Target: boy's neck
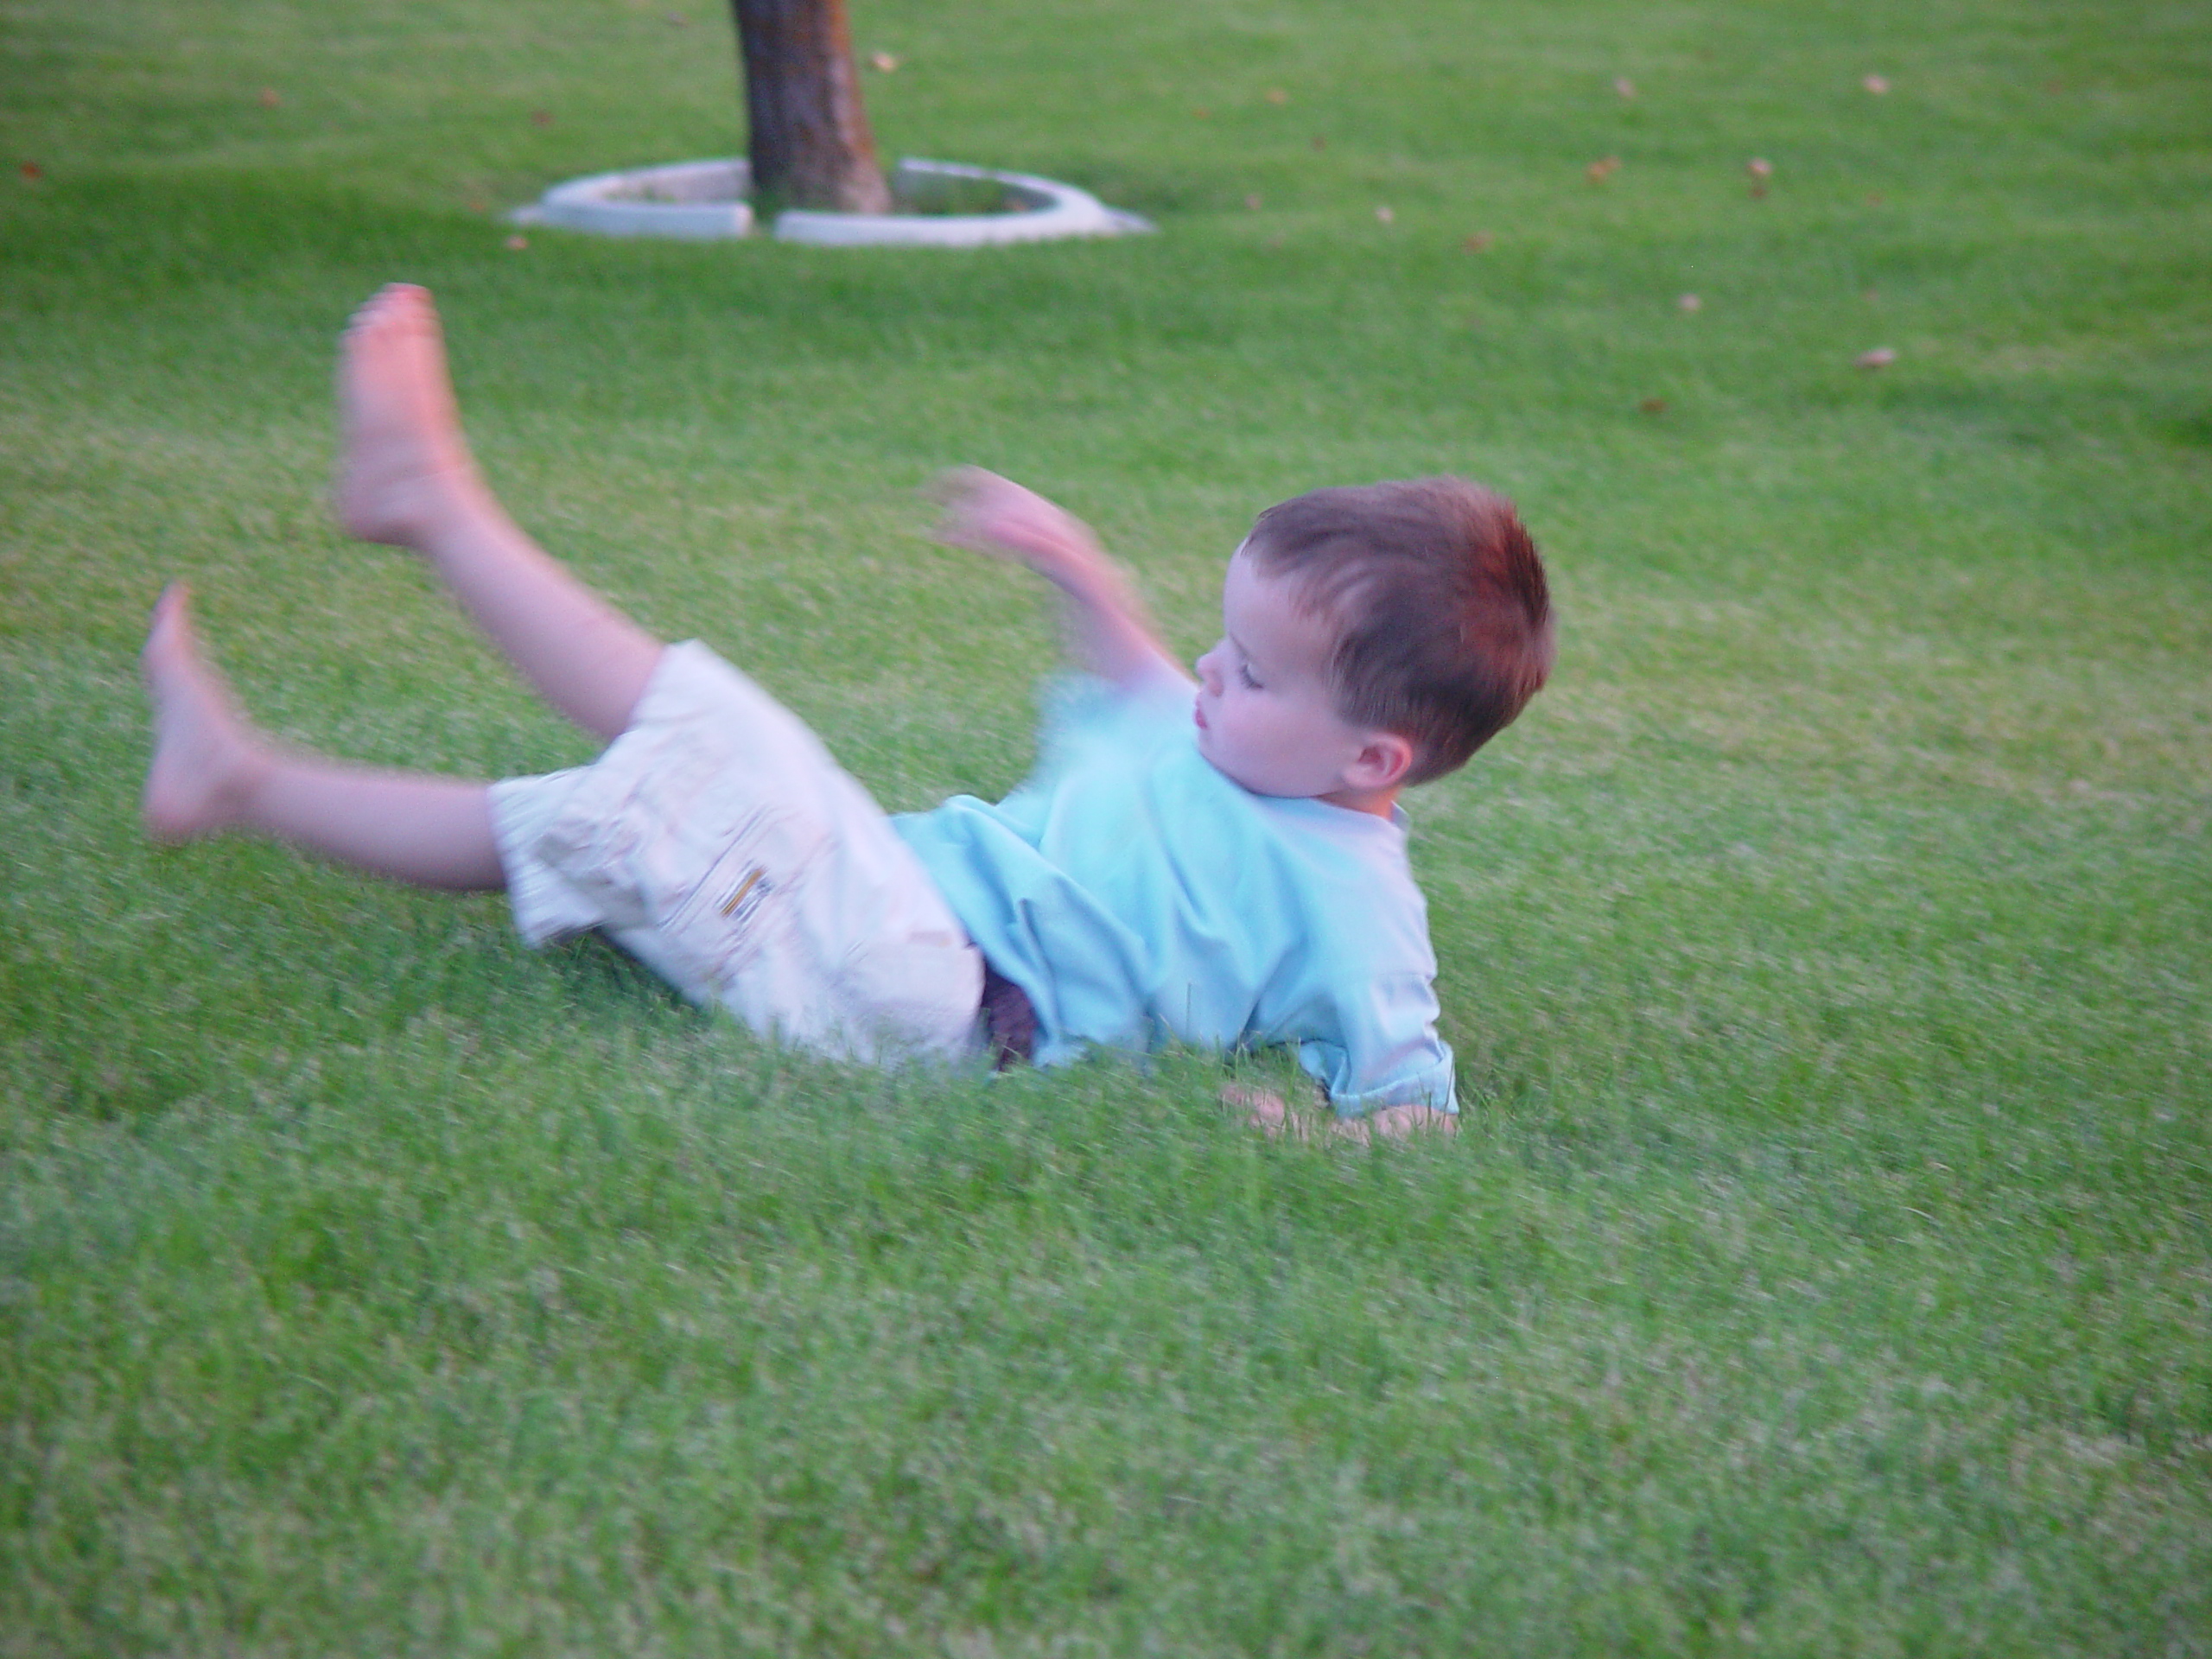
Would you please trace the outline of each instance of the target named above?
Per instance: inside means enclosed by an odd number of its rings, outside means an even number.
[[[1329,804],[1382,817],[1387,821],[1394,820],[1400,787],[1394,785],[1383,789],[1372,791],[1345,790],[1331,792],[1315,798]]]

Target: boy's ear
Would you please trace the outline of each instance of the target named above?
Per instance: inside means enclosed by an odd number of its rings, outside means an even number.
[[[1362,746],[1344,775],[1348,789],[1368,791],[1393,788],[1400,784],[1410,771],[1415,760],[1414,745],[1408,739],[1393,732],[1374,731],[1366,734]]]

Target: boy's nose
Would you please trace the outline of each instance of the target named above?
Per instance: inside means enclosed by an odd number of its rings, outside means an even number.
[[[1219,693],[1222,682],[1217,663],[1220,646],[1217,645],[1199,657],[1195,664],[1196,671],[1202,683],[1210,692]]]

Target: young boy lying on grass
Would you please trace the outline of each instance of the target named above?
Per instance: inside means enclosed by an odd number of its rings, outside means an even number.
[[[1091,679],[1060,698],[1031,779],[998,805],[957,796],[933,811],[887,817],[797,720],[701,644],[662,645],[585,588],[514,525],[477,474],[461,435],[429,294],[393,285],[360,308],[343,340],[339,389],[345,432],[336,508],[348,532],[426,556],[489,636],[551,704],[609,746],[591,766],[493,783],[360,768],[278,747],[245,722],[198,649],[181,585],[162,594],[143,656],[157,723],[143,810],[160,840],[251,829],[366,870],[434,888],[505,890],[530,943],[599,927],[698,1002],[721,1002],[760,1033],[836,1055],[1069,1060],[1091,1046],[1141,1052],[1174,1040],[1227,1050],[1290,1043],[1348,1129],[1449,1126],[1456,1109],[1451,1049],[1439,1039],[1425,905],[1408,868],[1401,789],[1454,769],[1517,715],[1548,671],[1553,631],[1541,561],[1505,499],[1451,478],[1314,492],[1264,512],[1227,567],[1222,639],[1199,659],[1195,685],[1160,645],[1121,574],[1082,524],[1027,490],[980,470],[951,477],[946,539],[1023,563],[1062,589]],[[1285,1121],[1279,1098],[1244,1095],[1258,1123]]]

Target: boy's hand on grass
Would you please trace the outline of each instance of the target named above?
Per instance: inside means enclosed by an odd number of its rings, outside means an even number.
[[[1345,1119],[1329,1115],[1318,1125],[1304,1113],[1294,1113],[1282,1094],[1247,1084],[1231,1084],[1223,1087],[1219,1096],[1225,1105],[1245,1113],[1247,1124],[1272,1138],[1286,1133],[1303,1141],[1318,1130],[1336,1139],[1364,1145],[1376,1135],[1401,1139],[1418,1132],[1457,1133],[1457,1117],[1414,1104],[1380,1109],[1363,1118]]]
[[[1103,563],[1103,553],[1090,527],[1045,498],[988,470],[972,467],[953,470],[939,479],[935,493],[946,509],[938,533],[943,543],[1017,560],[1051,578]]]
[[[1408,1104],[1379,1109],[1360,1122],[1371,1128],[1373,1134],[1401,1140],[1419,1134],[1457,1135],[1459,1122],[1456,1115],[1438,1111],[1422,1105]]]
[[[1285,1098],[1276,1092],[1246,1084],[1232,1084],[1223,1086],[1218,1096],[1224,1106],[1244,1113],[1247,1125],[1274,1138],[1287,1129],[1300,1138],[1303,1138],[1302,1121],[1292,1118]]]

